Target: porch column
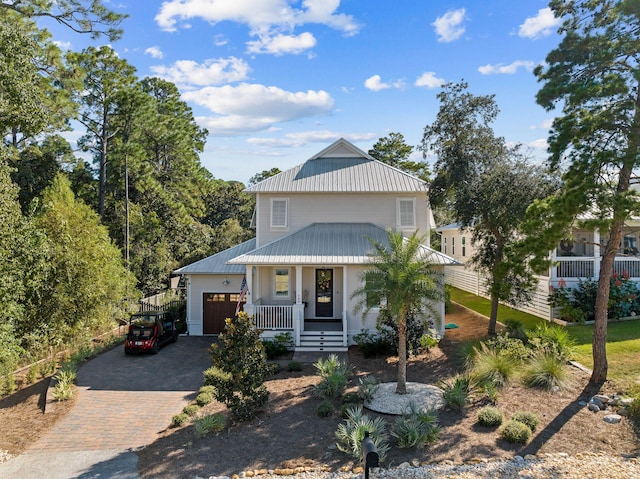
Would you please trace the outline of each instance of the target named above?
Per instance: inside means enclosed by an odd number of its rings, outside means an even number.
[[[558,279],[556,274],[557,270],[557,245],[551,252],[551,263],[549,279],[554,281]]]
[[[253,287],[253,267],[250,265],[246,265],[245,269],[245,273],[247,288],[247,292],[245,296],[245,304],[243,309],[249,317],[254,316],[255,310],[252,297]]]
[[[345,348],[348,344],[348,315],[347,317],[348,309],[348,300],[350,293],[348,286],[348,266],[343,266],[343,278],[342,293],[343,301],[342,322],[343,344]]]
[[[304,316],[303,293],[302,270],[302,266],[298,264],[295,268],[296,274],[296,304],[293,309],[294,313],[294,334],[295,346],[299,347],[301,342],[301,334],[304,330]]]
[[[600,240],[600,233],[598,229],[594,229],[594,275],[592,279],[598,279],[599,277],[601,261]]]

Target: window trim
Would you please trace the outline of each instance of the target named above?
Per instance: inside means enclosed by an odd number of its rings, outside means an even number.
[[[274,197],[270,199],[270,228],[288,228],[289,226],[288,222],[289,198]],[[280,202],[284,203],[284,209],[285,207],[284,216],[284,224],[274,224],[274,206],[276,202]]]
[[[416,228],[416,198],[412,197],[396,197],[396,220],[398,230],[410,230]],[[402,218],[401,204],[406,202],[410,202],[412,206],[412,224],[402,224],[403,216]]]
[[[273,288],[273,295],[274,299],[291,299],[291,272],[290,268],[281,267],[275,267],[273,274],[274,279]],[[286,271],[287,281],[287,290],[286,295],[278,293],[277,285],[278,285],[277,279],[279,271]]]
[[[466,237],[462,235],[461,242],[462,257],[466,257]]]

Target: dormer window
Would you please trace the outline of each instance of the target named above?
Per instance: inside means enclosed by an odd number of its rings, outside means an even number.
[[[416,225],[415,204],[415,198],[397,198],[397,225],[398,229],[415,229]]]
[[[271,198],[271,228],[284,228],[288,227],[288,198]]]

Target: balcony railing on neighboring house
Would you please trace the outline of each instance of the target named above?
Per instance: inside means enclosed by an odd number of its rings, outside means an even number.
[[[596,270],[595,266],[596,258],[572,257],[556,257],[557,263],[555,267],[555,278],[584,278],[597,279],[595,272]],[[636,278],[640,279],[640,258],[616,258],[614,265],[614,271],[619,274],[627,273],[632,278]]]
[[[269,330],[294,330],[293,319],[293,306],[289,305],[254,305],[254,318],[255,324],[258,329]]]

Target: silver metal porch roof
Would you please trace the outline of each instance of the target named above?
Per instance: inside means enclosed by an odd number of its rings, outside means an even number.
[[[229,260],[229,264],[274,265],[331,264],[335,265],[346,264],[367,264],[371,262],[370,254],[375,252],[369,238],[382,244],[387,244],[387,233],[383,228],[367,223],[360,224],[346,223],[315,223],[285,237]],[[423,251],[435,265],[460,265],[459,261],[425,246]]]
[[[228,249],[178,269],[173,272],[176,274],[244,274],[246,270],[245,266],[240,264],[229,264],[228,261],[233,258],[255,249],[256,245],[256,239],[254,238]]]

